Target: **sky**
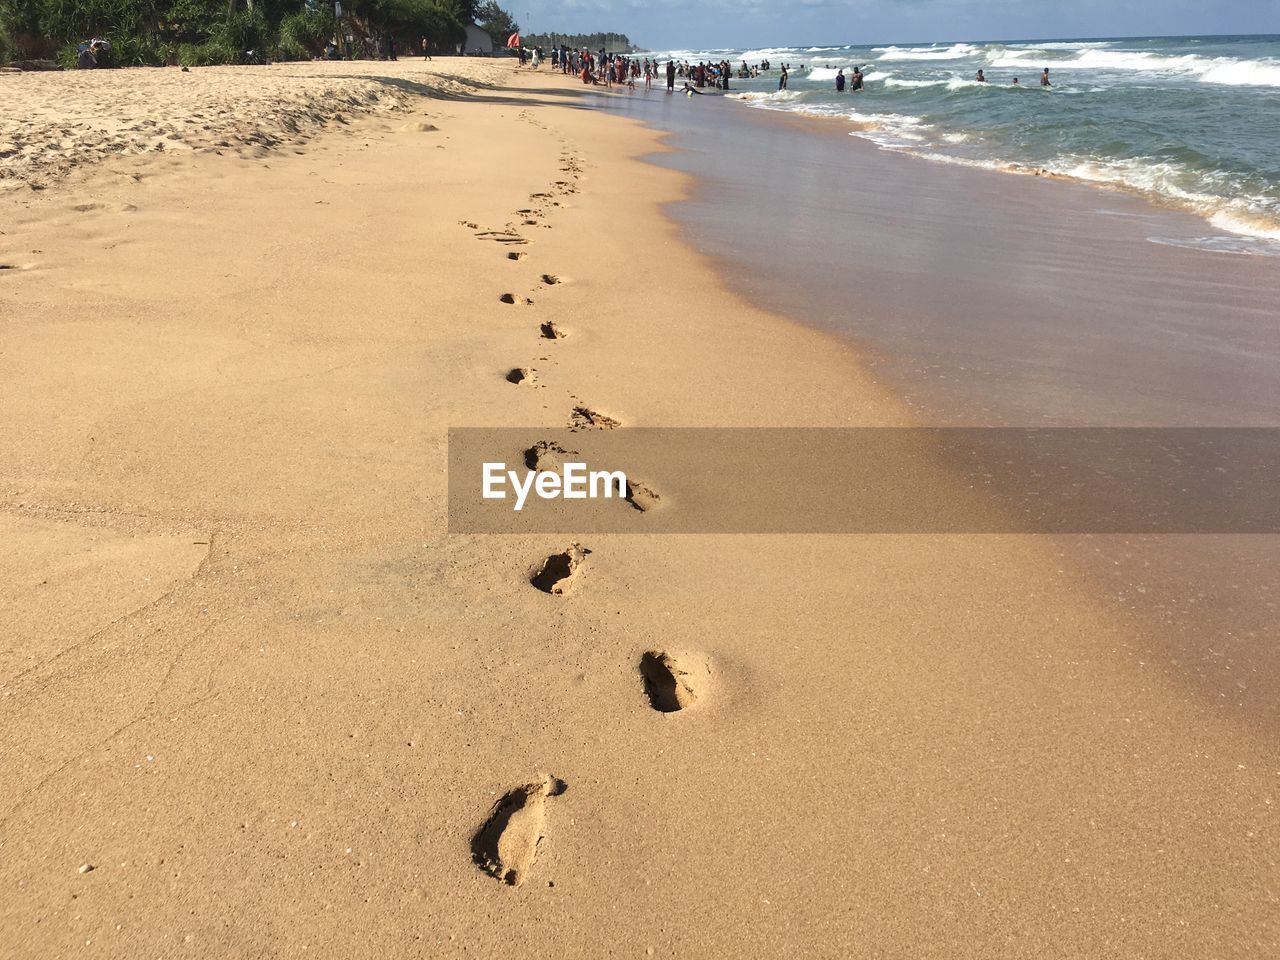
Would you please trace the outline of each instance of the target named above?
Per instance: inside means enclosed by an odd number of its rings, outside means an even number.
[[[648,49],[736,48],[973,40],[1263,33],[1280,34],[1280,0],[499,0],[528,33],[613,31],[627,34],[632,42]]]

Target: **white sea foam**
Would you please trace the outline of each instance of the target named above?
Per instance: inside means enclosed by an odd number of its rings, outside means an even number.
[[[739,62],[744,60],[751,64],[764,60],[772,60],[780,58],[786,59],[795,57],[797,50],[793,48],[765,48],[745,51],[733,59]]]
[[[1221,230],[1256,239],[1272,241],[1280,241],[1280,223],[1251,211],[1229,207],[1218,211],[1209,217],[1210,223]]]
[[[1280,220],[1270,200],[1235,189],[1232,197],[1223,194],[1232,188],[1225,175],[1205,178],[1176,163],[1145,158],[1123,160],[1069,159],[1048,165],[1047,169],[1075,179],[1123,188],[1161,199],[1172,200],[1184,208],[1206,218],[1212,225],[1225,232],[1257,240],[1280,241]],[[1224,192],[1209,192],[1215,186]]]
[[[1280,62],[1272,60],[1231,60],[1227,57],[1213,60],[1214,65],[1205,70],[1200,79],[1205,82],[1219,84],[1245,86],[1280,86]]]
[[[895,88],[914,89],[944,86],[948,81],[941,79],[932,80],[928,79],[916,79],[904,78],[893,76],[889,76],[884,80],[885,86]]]
[[[1152,243],[1223,254],[1280,257],[1280,242],[1243,236],[1218,236],[1198,238],[1176,238],[1154,236],[1146,238]]]
[[[945,48],[935,47],[921,47],[901,48],[893,46],[872,48],[881,55],[877,58],[881,61],[924,60],[938,60],[959,59],[972,56],[978,53],[978,48],[968,43],[957,43]]]
[[[1028,50],[1050,51],[1055,50],[1077,50],[1103,48],[1115,45],[1116,41],[1048,41],[1044,42],[1022,44],[1018,45]]]
[[[779,105],[798,100],[803,96],[802,91],[788,90],[774,91],[749,91],[738,93],[731,93],[729,97],[753,104]]]
[[[1042,62],[1035,59],[1035,51],[1028,49],[1007,49],[987,54],[989,66],[1023,68],[1030,66],[1047,66],[1052,70],[1083,70],[1174,74],[1225,85],[1264,86],[1280,86],[1280,60],[1243,60],[1227,57],[1212,58],[1191,54],[1178,56],[1164,55],[1146,51],[1126,51],[1088,47],[1071,59]]]
[[[932,129],[922,118],[909,115],[870,113],[861,113],[856,110],[843,115],[860,126],[850,134],[871,141],[885,149],[898,150],[921,146],[928,141],[928,132]]]

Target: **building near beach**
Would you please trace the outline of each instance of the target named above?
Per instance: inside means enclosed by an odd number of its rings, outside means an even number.
[[[466,39],[459,52],[468,55],[492,55],[494,47],[493,41],[489,34],[473,23],[466,25]]]

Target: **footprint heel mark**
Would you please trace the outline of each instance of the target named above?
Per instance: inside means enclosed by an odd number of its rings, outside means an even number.
[[[547,799],[564,793],[568,789],[565,781],[545,775],[538,781],[520,786],[507,792],[494,806],[489,816],[473,837],[471,845],[473,860],[487,873],[510,886],[519,886],[524,883],[536,860],[545,829]]]
[[[549,285],[554,285],[559,284],[562,282],[561,278],[553,274],[542,274],[541,279],[542,283]]]
[[[648,651],[642,655],[639,666],[645,694],[652,708],[658,712],[671,713],[687,709],[705,694],[710,676],[710,669],[702,659],[693,655],[677,657],[663,651]]]
[[[568,335],[566,331],[553,321],[550,321],[540,324],[540,330],[542,338],[553,340],[562,339]]]
[[[532,368],[524,367],[513,368],[507,373],[505,378],[509,383],[519,385],[530,385],[534,380],[534,372]]]
[[[585,406],[580,405],[574,407],[571,413],[568,426],[571,431],[587,429],[610,430],[621,426],[621,422],[617,419]]]
[[[515,295],[511,293],[504,293],[499,298],[500,302],[507,304],[513,304],[517,301]]]
[[[539,590],[552,595],[561,596],[568,594],[573,588],[578,580],[583,562],[590,551],[575,543],[562,552],[548,556],[530,576],[530,583]]]
[[[628,478],[625,494],[625,499],[632,507],[641,512],[647,512],[658,507],[661,501],[661,496],[647,484]]]
[[[514,261],[519,261],[527,256],[526,252],[515,251],[507,252],[507,259]]]

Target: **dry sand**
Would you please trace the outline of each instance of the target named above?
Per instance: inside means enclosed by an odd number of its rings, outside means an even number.
[[[0,956],[376,956],[1265,957],[1280,950],[1276,739],[1190,692],[1159,656],[1160,640],[1101,606],[1049,544],[1032,537],[593,536],[563,595],[537,591],[528,577],[566,538],[445,535],[445,429],[452,425],[566,425],[579,405],[632,425],[867,425],[911,422],[840,342],[750,307],[683,246],[659,210],[688,186],[679,175],[631,159],[655,148],[655,135],[619,118],[579,109],[581,90],[557,77],[517,75],[508,64],[436,61],[339,66],[396,81],[335,80],[334,64],[259,69],[0,78],[13,115],[57,101],[70,117],[94,107],[93,82],[132,85],[143,118],[147,84],[200,83],[198,98],[242,131],[276,124],[242,95],[247,88],[394,89],[395,112],[378,111],[251,161],[192,149],[111,158],[0,198],[0,557]],[[177,128],[184,100],[175,91],[157,123]],[[538,333],[551,320],[572,333],[556,343]],[[508,383],[513,366],[535,371],[533,386]]]

